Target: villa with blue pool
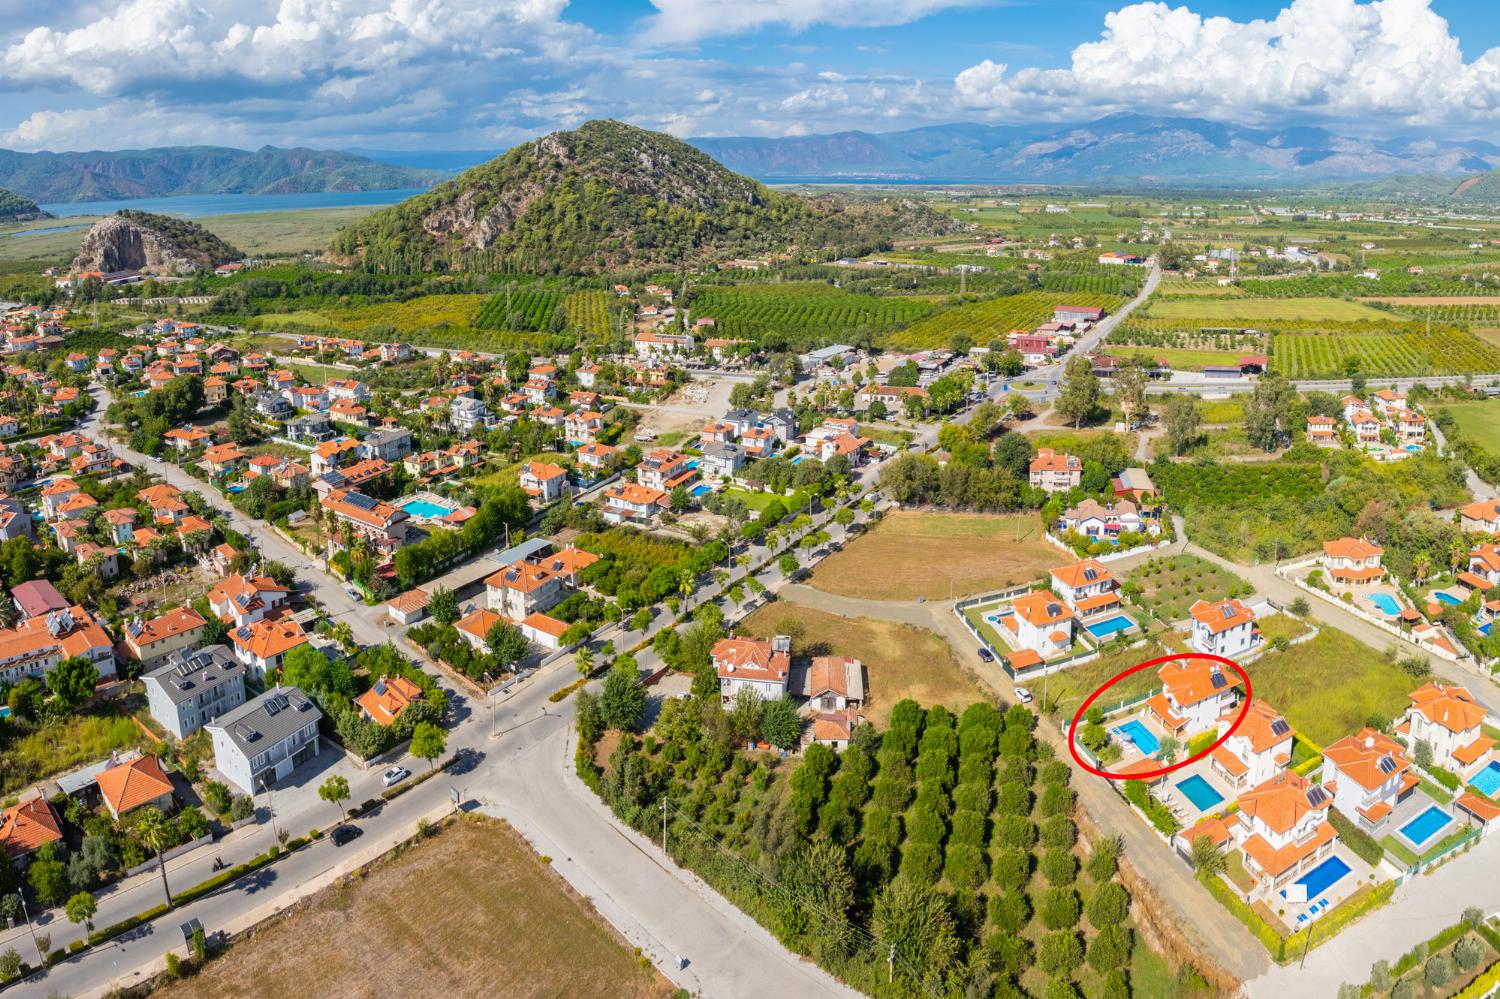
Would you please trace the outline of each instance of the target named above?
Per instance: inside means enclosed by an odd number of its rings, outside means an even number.
[[[1455,774],[1469,785],[1486,794],[1494,793],[1489,788],[1500,790],[1500,768],[1495,767],[1496,739],[1484,733],[1489,714],[1469,690],[1459,685],[1432,681],[1409,693],[1411,703],[1396,730],[1414,742],[1422,741],[1431,746],[1435,764]]]

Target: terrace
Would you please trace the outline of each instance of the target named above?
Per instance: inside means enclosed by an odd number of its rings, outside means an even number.
[[[1345,903],[1354,899],[1379,880],[1379,873],[1340,841],[1336,840],[1331,853],[1300,872],[1289,883],[1268,892],[1253,891],[1248,900],[1255,911],[1272,926],[1284,927],[1288,932],[1306,929]],[[1237,852],[1234,857],[1239,860],[1241,855]],[[1237,891],[1243,886],[1235,884]]]

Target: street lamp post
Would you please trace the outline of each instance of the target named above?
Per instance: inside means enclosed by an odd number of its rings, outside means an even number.
[[[261,780],[262,788],[266,791],[268,800],[268,812],[273,831],[273,836],[279,839],[279,832],[276,825],[274,810],[274,802],[268,777],[263,775]]]
[[[23,911],[23,915],[26,920],[29,933],[38,954],[39,961],[39,965],[45,967],[46,963],[46,956],[37,940],[32,923],[29,917],[29,911],[26,905],[22,892],[18,888],[16,892],[17,897],[21,904]]]

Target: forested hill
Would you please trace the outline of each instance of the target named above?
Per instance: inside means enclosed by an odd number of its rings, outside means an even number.
[[[424,188],[443,176],[437,171],[394,165],[343,152],[265,147],[255,151],[205,146],[113,151],[23,153],[0,149],[0,185],[41,203],[52,203],[200,194],[272,194]]]
[[[727,257],[787,253],[828,256],[884,247],[897,231],[941,230],[949,224],[919,206],[902,201],[856,204],[814,201],[775,192],[724,167],[700,151],[672,137],[604,119],[525,143],[428,191],[368,217],[338,236],[332,252],[343,257],[362,256],[368,265],[388,270],[459,269],[582,274],[626,267],[693,265]]]
[[[32,220],[50,217],[48,213],[41,210],[34,201],[0,187],[0,223]]]

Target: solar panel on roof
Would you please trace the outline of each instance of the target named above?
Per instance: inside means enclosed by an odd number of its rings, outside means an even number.
[[[1227,605],[1221,607],[1221,614],[1224,619],[1229,619],[1235,616],[1235,610],[1231,607]]]
[[[1289,724],[1283,719],[1277,718],[1271,723],[1271,730],[1273,734],[1278,736],[1287,734],[1290,730]]]
[[[1091,568],[1086,568],[1083,573],[1085,580],[1092,581],[1097,578],[1097,573],[1095,569]]]
[[[289,703],[288,698],[282,694],[277,694],[268,698],[265,703],[265,709],[268,715],[274,715],[288,707]]]
[[[1389,774],[1394,772],[1396,768],[1396,763],[1389,755],[1385,755],[1378,760],[1377,765],[1380,771],[1384,774]]]
[[[1323,804],[1328,798],[1327,792],[1321,786],[1316,786],[1309,789],[1306,793],[1306,799],[1311,807],[1317,807]]]
[[[1211,673],[1211,684],[1214,689],[1218,689],[1227,685],[1228,680],[1221,671],[1216,670]]]

